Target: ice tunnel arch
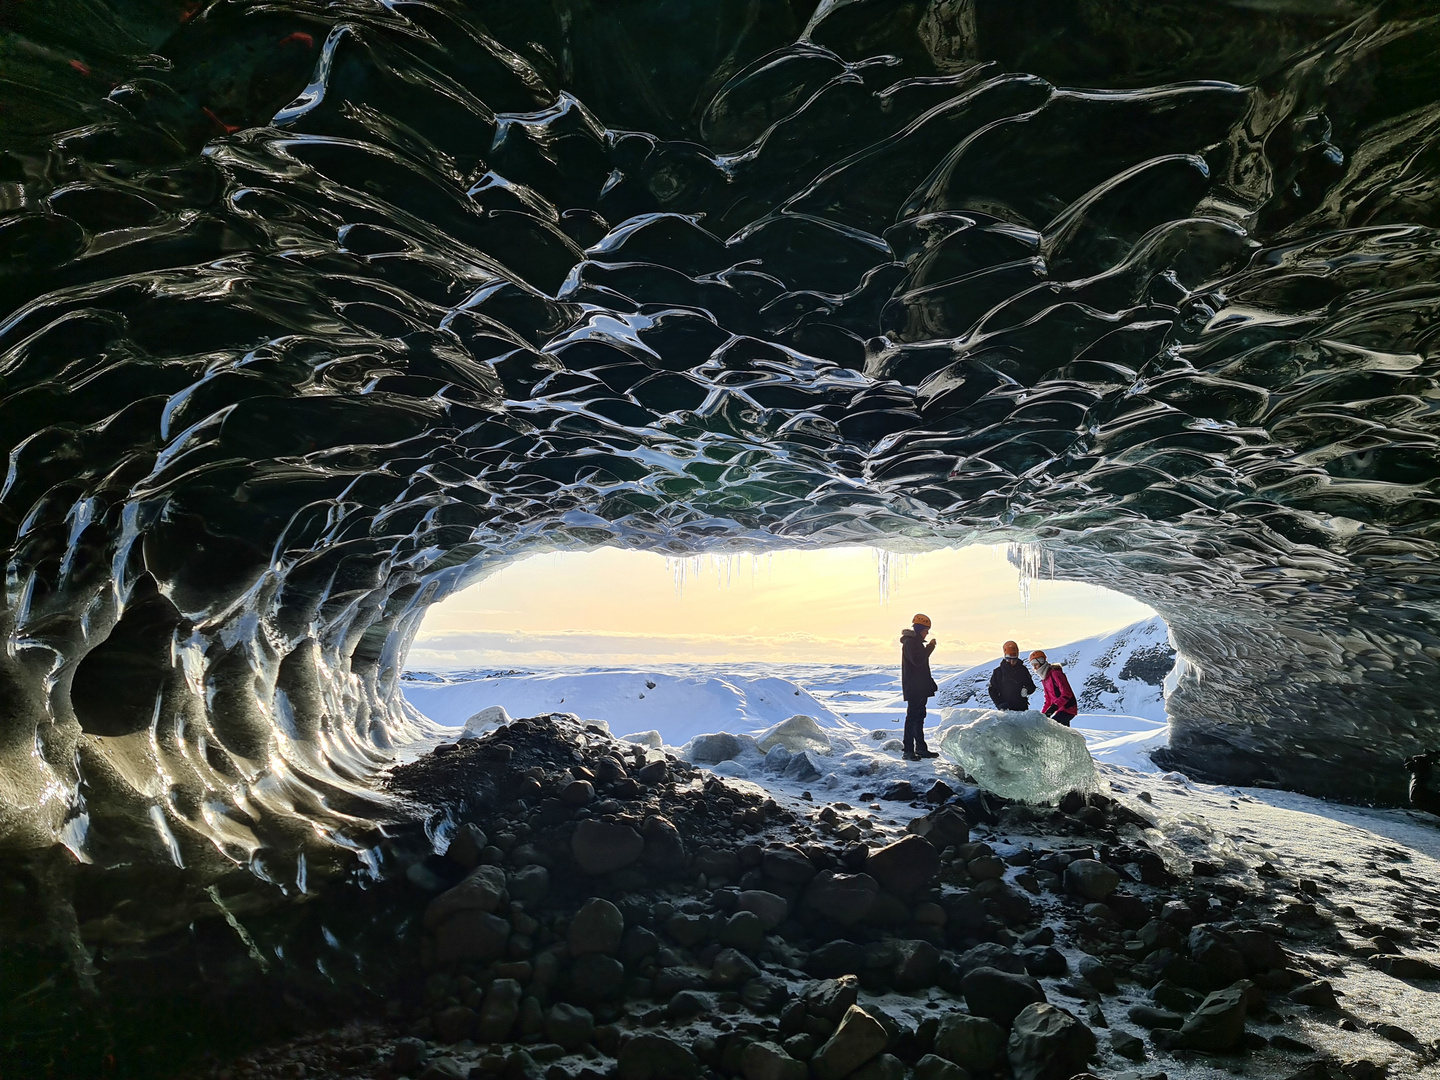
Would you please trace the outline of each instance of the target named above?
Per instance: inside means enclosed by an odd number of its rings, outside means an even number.
[[[427,5],[216,4],[176,24],[116,9],[104,32],[25,22],[39,58],[88,49],[82,66],[24,61],[14,78],[57,107],[0,112],[10,147],[0,162],[0,423],[9,460],[0,498],[7,561],[0,661],[0,845],[16,851],[66,842],[95,862],[268,874],[302,848],[350,849],[390,812],[368,779],[426,728],[398,707],[393,682],[419,612],[476,567],[537,544],[631,543],[684,554],[731,543],[960,543],[994,536],[1043,543],[1061,573],[1137,597],[1164,615],[1191,667],[1172,700],[1172,761],[1207,776],[1362,798],[1400,799],[1399,760],[1435,737],[1437,660],[1437,209],[1433,160],[1437,27],[1404,3],[1346,14],[1241,10],[1197,17],[1188,47],[1152,41],[1149,18],[1067,9],[1064,49],[1034,21],[981,2],[964,18],[947,4],[747,0],[674,8],[700,32],[658,49],[644,6],[609,21],[581,1],[552,7],[449,1]],[[98,66],[114,90],[70,79]]]

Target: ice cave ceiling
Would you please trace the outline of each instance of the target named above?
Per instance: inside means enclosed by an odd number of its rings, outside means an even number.
[[[8,462],[0,502],[7,561],[0,668],[0,845],[14,852],[63,843],[93,862],[265,868],[316,838],[350,844],[354,826],[386,813],[366,778],[426,725],[403,711],[394,681],[426,604],[527,547],[618,543],[679,553],[768,544],[1037,542],[1065,575],[1139,597],[1165,615],[1188,666],[1173,698],[1170,761],[1199,775],[1364,799],[1401,797],[1400,759],[1440,739],[1434,696],[1440,658],[1440,456],[1440,16],[1429,3],[935,0],[562,0],[30,2],[0,6],[0,426]]]

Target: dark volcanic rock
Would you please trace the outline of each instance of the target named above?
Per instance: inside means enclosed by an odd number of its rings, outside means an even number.
[[[834,1034],[816,1052],[811,1061],[811,1069],[815,1080],[843,1080],[883,1051],[890,1038],[880,1022],[860,1007],[851,1005],[844,1014]]]
[[[1179,1044],[1188,1049],[1216,1052],[1231,1050],[1240,1043],[1245,1034],[1248,984],[1239,984],[1210,994],[1197,1011],[1185,1021],[1179,1032]]]
[[[826,870],[817,875],[806,889],[803,906],[827,918],[845,925],[857,923],[869,916],[880,896],[880,888],[875,879],[867,874],[839,874]]]
[[[654,1034],[641,1034],[632,1037],[620,1047],[616,1065],[618,1080],[692,1080],[699,1075],[699,1065],[691,1051],[668,1037]]]
[[[934,845],[927,840],[917,836],[909,836],[871,853],[865,863],[865,872],[875,879],[881,887],[899,896],[908,896],[931,883],[939,872],[939,854]]]
[[[972,1014],[992,1019],[1007,1029],[1016,1016],[1029,1005],[1044,1002],[1046,998],[1042,986],[1032,976],[1015,974],[990,967],[978,967],[966,974],[961,983],[966,1002]]]
[[[620,947],[625,927],[624,918],[619,908],[605,899],[592,897],[584,903],[571,920],[568,933],[568,946],[572,956],[581,956],[591,953],[616,954]]]
[[[1005,1060],[1006,1032],[997,1022],[984,1017],[952,1012],[941,1018],[934,1040],[934,1052],[946,1059],[974,1072],[989,1073],[997,1070]]]
[[[629,826],[592,819],[586,819],[577,825],[572,836],[571,852],[582,872],[594,875],[604,874],[629,866],[639,859],[644,849],[645,843],[641,835]]]
[[[1086,1065],[1097,1049],[1096,1037],[1083,1023],[1068,1013],[1049,1004],[1038,1003],[1027,1006],[1015,1019],[1007,1042],[1007,1057],[1015,1080],[1066,1080],[1085,1069]]]

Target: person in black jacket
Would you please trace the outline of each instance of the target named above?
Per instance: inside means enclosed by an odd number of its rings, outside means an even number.
[[[1030,708],[1028,697],[1036,691],[1036,687],[1029,673],[1020,661],[1018,644],[1013,641],[1006,641],[1002,646],[1004,655],[1000,664],[992,674],[989,684],[989,694],[996,708],[1011,711],[1024,711]]]
[[[912,620],[912,627],[902,631],[900,639],[902,647],[902,695],[907,704],[904,732],[904,759],[911,761],[939,757],[927,748],[923,732],[927,699],[939,690],[932,676],[929,660],[937,644],[933,639],[926,644],[925,639],[931,628],[931,619],[923,614],[915,614]]]

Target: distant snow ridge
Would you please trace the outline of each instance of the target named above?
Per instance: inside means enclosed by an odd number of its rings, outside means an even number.
[[[1076,694],[1081,713],[1121,714],[1161,721],[1166,720],[1164,683],[1175,662],[1175,651],[1169,642],[1167,626],[1158,615],[1108,634],[1060,646],[1037,642],[1022,643],[1022,656],[1038,647],[1063,668]],[[935,707],[991,707],[987,685],[999,658],[944,679],[933,702]],[[1043,703],[1043,697],[1038,690],[1031,703],[1038,709]]]

